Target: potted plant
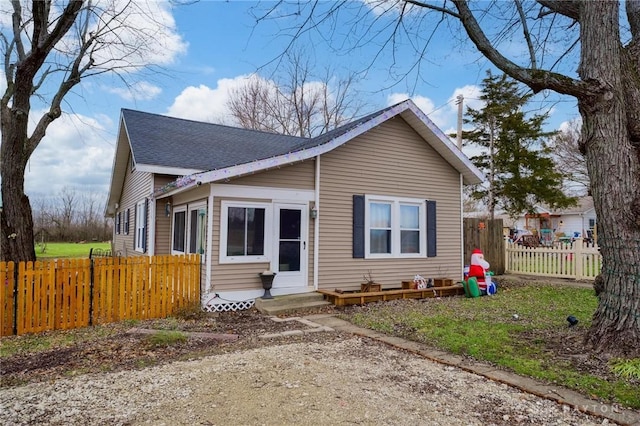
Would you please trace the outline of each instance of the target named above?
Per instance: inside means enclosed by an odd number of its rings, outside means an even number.
[[[363,274],[363,279],[366,281],[363,283],[361,283],[361,292],[378,292],[382,290],[382,285],[378,283],[377,284],[373,278],[371,271],[370,270],[365,274]]]

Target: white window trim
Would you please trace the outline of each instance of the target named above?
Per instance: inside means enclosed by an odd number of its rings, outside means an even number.
[[[126,209],[123,213],[124,217],[124,222],[123,231],[124,235],[128,235],[129,234],[130,224],[130,209]]]
[[[140,239],[139,230],[143,230],[145,240],[147,238],[146,233],[147,231],[145,227],[146,217],[147,213],[146,208],[146,201],[141,201],[136,204],[135,219],[135,245],[134,250],[138,252],[144,252],[144,245],[142,244],[143,238]],[[142,210],[142,214],[140,214]]]
[[[186,205],[182,205],[180,206],[176,206],[172,208],[171,215],[171,238],[170,242],[171,246],[171,254],[176,255],[186,254],[188,240],[186,237],[188,230],[188,223],[189,219]],[[184,243],[185,251],[174,250],[174,236],[176,227],[175,222],[175,218],[176,214],[181,212],[185,212],[185,224],[184,222],[185,230],[185,239]]]
[[[172,223],[171,226],[171,253],[177,255],[188,254],[199,254],[190,252],[191,230],[191,212],[203,209],[205,210],[205,243],[204,247],[205,253],[201,255],[206,254],[206,246],[207,226],[208,226],[206,217],[208,216],[207,201],[199,201],[199,202],[176,206],[172,209],[171,218]],[[181,212],[185,212],[184,251],[175,250],[174,247],[175,219],[175,214]]]
[[[426,213],[426,209],[425,200],[412,198],[406,198],[371,195],[365,195],[365,259],[396,258],[427,258]],[[391,253],[370,253],[370,203],[391,204]],[[419,230],[420,234],[419,249],[419,253],[401,253],[400,205],[411,205],[419,208]]]
[[[271,203],[246,202],[236,201],[221,201],[220,236],[219,263],[223,264],[234,263],[257,263],[270,262],[272,241],[273,223],[273,207]],[[265,208],[264,239],[264,255],[256,256],[227,256],[226,253],[228,234],[227,224],[228,220],[228,209],[231,207],[246,208]]]

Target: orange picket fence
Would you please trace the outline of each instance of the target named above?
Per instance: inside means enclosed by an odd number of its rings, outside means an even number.
[[[166,317],[184,307],[200,302],[200,255],[195,255],[181,256],[146,256],[122,258],[62,259],[50,261],[22,262],[17,265],[12,262],[0,262],[0,283],[4,283],[0,296],[0,335],[24,334],[59,329],[69,329],[130,319],[146,319]]]

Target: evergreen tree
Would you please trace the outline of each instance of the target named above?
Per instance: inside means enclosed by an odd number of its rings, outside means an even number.
[[[471,157],[472,163],[487,175],[488,182],[473,189],[472,197],[482,201],[488,206],[491,219],[497,207],[504,210],[514,218],[524,212],[533,212],[535,204],[544,204],[552,208],[562,208],[577,204],[576,198],[567,196],[563,191],[564,174],[556,168],[547,140],[556,133],[544,131],[543,126],[549,114],[536,114],[529,116],[522,110],[533,94],[522,94],[518,83],[505,75],[495,76],[488,72],[482,84],[482,94],[480,98],[485,102],[484,108],[477,110],[468,107],[464,123],[473,125],[473,130],[463,132],[464,144],[482,148],[482,153]]]

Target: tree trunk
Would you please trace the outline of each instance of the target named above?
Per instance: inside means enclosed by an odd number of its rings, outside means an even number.
[[[589,342],[602,351],[621,354],[638,354],[640,350],[640,220],[640,155],[633,145],[625,100],[625,90],[637,90],[638,86],[630,88],[627,83],[634,80],[622,76],[623,70],[630,69],[622,61],[630,59],[623,54],[618,27],[618,18],[619,7],[617,2],[583,2],[580,13],[582,53],[579,71],[581,79],[599,85],[602,89],[598,95],[580,99],[578,104],[583,121],[582,136],[591,183],[591,189],[598,221],[598,242],[603,260],[601,275],[602,290],[599,296],[599,305],[595,314],[588,338]],[[640,85],[636,78],[635,84]]]
[[[1,189],[2,201],[2,209],[0,213],[0,260],[17,262],[22,261],[36,261],[33,231],[33,222],[32,211],[29,200],[24,191],[24,174],[29,155],[27,145],[27,124],[30,107],[27,97],[21,96],[16,99],[10,108],[5,102],[5,98],[0,108],[0,127],[2,131],[2,145],[0,149],[0,173],[2,177]]]
[[[0,213],[0,259],[15,261],[36,261],[34,244],[32,212],[28,197],[24,193],[24,168],[10,163],[4,155],[1,169],[2,177],[2,184],[1,188],[3,207]]]

